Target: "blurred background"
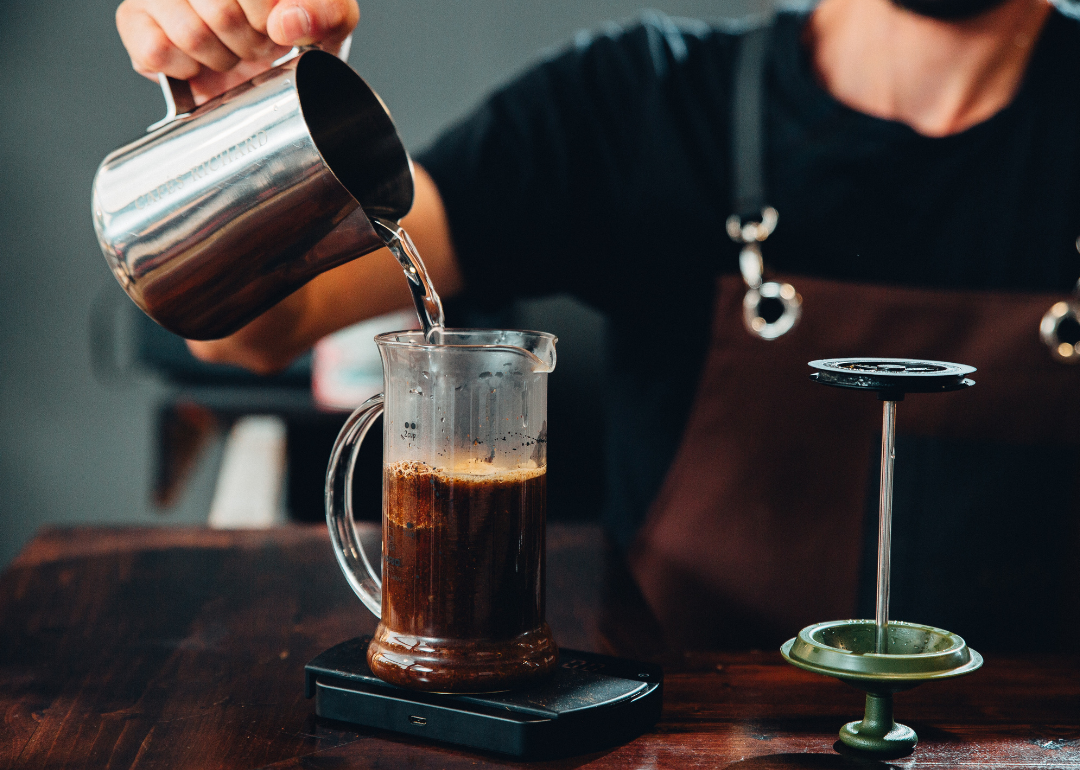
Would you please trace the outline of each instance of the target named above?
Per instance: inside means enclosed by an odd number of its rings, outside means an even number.
[[[231,371],[203,369],[186,357],[182,343],[140,317],[111,276],[96,243],[90,218],[89,191],[96,166],[108,152],[132,141],[165,112],[158,86],[134,74],[114,28],[115,0],[87,0],[77,3],[0,3],[0,505],[0,568],[6,565],[40,526],[69,524],[189,525],[206,523],[211,510],[250,488],[241,473],[224,489],[222,466],[242,448],[259,463],[280,463],[274,452],[288,453],[279,478],[284,493],[272,502],[282,519],[312,520],[321,516],[321,481],[329,445],[344,415],[315,408],[310,388],[310,358],[269,383]],[[349,62],[388,103],[407,147],[416,153],[496,86],[581,29],[633,17],[643,8],[638,0],[361,0],[361,17]],[[599,490],[557,484],[557,470],[596,460],[581,448],[559,443],[558,426],[590,412],[589,394],[559,385],[601,375],[603,318],[563,297],[518,305],[497,322],[552,331],[560,337],[559,367],[551,382],[552,439],[549,512],[553,518],[587,518],[598,512]],[[670,14],[711,20],[761,12],[770,0],[659,0],[650,6]],[[247,421],[247,432],[236,435],[238,420],[264,414],[277,415],[271,422]]]

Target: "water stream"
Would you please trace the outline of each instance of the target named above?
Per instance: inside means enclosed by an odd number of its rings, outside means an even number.
[[[408,281],[416,311],[426,338],[429,342],[439,343],[445,322],[442,303],[432,284],[422,260],[416,247],[407,233],[399,224],[377,218],[372,218],[372,224],[391,252],[402,266]]]

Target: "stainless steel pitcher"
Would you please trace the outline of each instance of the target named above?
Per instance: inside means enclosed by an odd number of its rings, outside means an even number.
[[[116,278],[136,304],[163,327],[189,339],[215,339],[234,332],[318,274],[385,245],[368,217],[399,221],[411,208],[414,190],[411,163],[387,111],[377,94],[346,64],[325,51],[310,49],[195,109],[187,83],[173,80],[166,93],[170,114],[145,137],[107,156],[97,171],[92,192],[93,219],[100,246]]]

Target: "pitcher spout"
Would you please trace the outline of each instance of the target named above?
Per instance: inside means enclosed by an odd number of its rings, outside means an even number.
[[[522,356],[531,361],[533,373],[551,373],[555,368],[557,358],[555,345],[559,338],[551,334],[539,332],[523,332],[522,334],[528,335],[529,346],[520,348]]]
[[[455,348],[469,349],[474,352],[498,354],[503,356],[505,366],[509,366],[511,361],[520,364],[523,370],[537,374],[549,374],[555,369],[557,336],[549,333],[523,330],[452,329],[437,329],[437,334],[429,340],[422,331],[391,332],[374,338],[381,348],[398,349],[422,349],[433,354],[438,351],[450,352]]]

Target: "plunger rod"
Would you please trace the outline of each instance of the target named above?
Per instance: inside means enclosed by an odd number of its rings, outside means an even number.
[[[894,467],[895,455],[895,425],[896,401],[886,400],[884,406],[880,478],[879,523],[877,563],[877,588],[875,621],[876,629],[875,652],[880,653],[888,653],[888,614],[890,594],[890,567]]]

